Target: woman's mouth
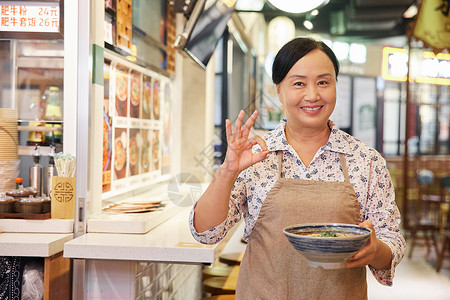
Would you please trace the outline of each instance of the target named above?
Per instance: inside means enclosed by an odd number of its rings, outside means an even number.
[[[300,108],[306,111],[316,111],[320,110],[323,106],[318,106],[314,107],[302,107]]]

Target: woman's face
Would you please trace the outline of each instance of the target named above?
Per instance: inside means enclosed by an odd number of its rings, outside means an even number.
[[[298,129],[320,129],[327,125],[327,122],[334,109],[336,101],[336,78],[334,66],[329,57],[322,51],[315,49],[297,61],[280,83],[276,85],[277,94],[284,108],[289,126]]]

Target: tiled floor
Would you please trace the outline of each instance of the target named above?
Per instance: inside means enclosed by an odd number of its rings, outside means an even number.
[[[387,287],[383,286],[376,281],[372,275],[368,271],[368,290],[369,300],[450,300],[450,257],[446,258],[439,273],[436,272],[436,253],[431,253],[427,258],[426,249],[423,245],[415,246],[413,256],[410,260],[407,256],[409,249],[408,247],[406,254],[396,271],[393,287]]]

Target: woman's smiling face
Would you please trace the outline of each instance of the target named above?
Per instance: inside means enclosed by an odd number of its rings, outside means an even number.
[[[316,49],[310,52],[297,61],[280,83],[276,85],[277,94],[284,108],[287,120],[290,127],[298,129],[321,129],[327,125],[328,120],[334,109],[336,102],[336,75],[333,63],[327,55],[320,50]]]

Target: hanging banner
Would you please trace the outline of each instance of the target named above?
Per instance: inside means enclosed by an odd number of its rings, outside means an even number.
[[[421,40],[436,50],[450,49],[450,27],[449,4],[449,0],[423,0],[420,9],[415,27],[413,32],[414,36]]]

